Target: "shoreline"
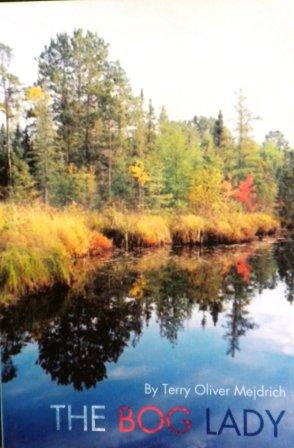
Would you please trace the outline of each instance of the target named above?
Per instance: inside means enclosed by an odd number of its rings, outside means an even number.
[[[63,291],[73,292],[82,290],[86,287],[90,285],[95,277],[105,266],[117,263],[138,263],[142,268],[144,273],[148,267],[150,262],[150,269],[157,269],[157,267],[162,265],[169,256],[176,257],[180,268],[195,269],[199,264],[199,267],[212,261],[217,264],[223,259],[227,269],[227,262],[232,267],[234,266],[238,267],[238,260],[245,263],[247,262],[248,255],[253,256],[267,247],[276,243],[279,238],[271,237],[265,237],[263,240],[257,239],[249,242],[237,243],[228,245],[222,244],[211,246],[203,246],[199,247],[183,246],[173,247],[170,243],[163,246],[139,248],[127,251],[123,249],[115,247],[99,255],[91,256],[89,255],[72,260],[72,270],[69,283],[55,282],[49,285],[43,285],[19,295],[13,294],[0,295],[0,306],[5,307],[15,306],[23,300],[35,300],[42,295],[46,295],[54,293],[59,294]],[[193,263],[190,268],[187,264],[188,260]]]
[[[124,213],[111,209],[102,212],[90,211],[73,207],[62,210],[37,205],[29,206],[19,206],[7,204],[0,206],[0,302],[4,303],[10,299],[41,291],[57,284],[71,287],[75,273],[75,265],[78,259],[88,260],[99,259],[110,255],[115,248],[127,252],[136,251],[145,248],[168,247],[177,249],[186,248],[210,248],[222,245],[231,246],[235,244],[242,244],[260,240],[267,236],[278,236],[280,229],[278,221],[269,215],[258,213],[237,213],[212,219],[189,214],[152,214],[147,212],[133,213],[135,212]]]

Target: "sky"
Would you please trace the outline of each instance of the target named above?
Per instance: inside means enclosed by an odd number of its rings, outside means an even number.
[[[137,95],[143,87],[145,98],[151,98],[157,110],[164,104],[171,119],[190,119],[195,115],[216,116],[221,108],[228,128],[234,129],[236,94],[241,87],[248,98],[248,106],[256,116],[261,117],[254,125],[254,136],[260,143],[269,130],[281,130],[294,146],[294,0],[102,0],[84,1],[0,3],[0,41],[12,47],[14,53],[13,70],[25,85],[30,85],[36,80],[37,72],[36,58],[57,32],[71,32],[76,28],[89,29],[96,32],[110,44],[109,54],[111,59],[120,61]]]

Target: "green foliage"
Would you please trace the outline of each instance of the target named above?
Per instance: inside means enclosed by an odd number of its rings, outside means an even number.
[[[279,195],[280,203],[279,205],[280,209],[280,213],[286,225],[293,226],[294,218],[294,150],[285,152],[284,165],[280,178],[279,189]]]
[[[50,99],[47,93],[40,87],[31,87],[26,92],[26,96],[28,103],[32,106],[31,115],[34,120],[31,127],[35,168],[35,175],[37,184],[44,202],[48,204],[53,177],[56,170],[62,159],[59,156],[56,144],[56,135],[53,120],[53,118],[49,103]]]
[[[180,123],[175,123],[167,121],[163,121],[160,127],[160,131],[156,143],[156,151],[158,156],[162,160],[163,166],[162,174],[163,180],[163,194],[169,196],[168,206],[181,208],[186,206],[194,172],[200,164],[201,158],[200,148],[198,147],[196,138],[192,143],[188,139],[188,135],[186,126]]]
[[[10,199],[16,202],[25,203],[29,203],[37,198],[38,194],[36,190],[35,182],[29,171],[29,168],[26,162],[22,159],[14,155],[13,162],[14,166],[13,175],[13,188],[10,195]]]
[[[78,169],[73,165],[69,165],[66,171],[61,174],[59,173],[52,178],[51,201],[54,205],[63,206],[73,203],[80,204],[87,208],[91,208],[97,204],[97,184],[93,168],[88,169],[85,167]]]
[[[0,129],[0,177],[1,193],[0,198],[3,194],[4,187],[7,186],[7,179],[6,158],[6,143],[5,128],[3,124],[2,125]]]
[[[195,177],[191,186],[189,197],[190,206],[194,212],[203,216],[212,215],[219,213],[223,206],[222,186],[223,178],[221,171],[215,167],[210,166],[208,167],[203,167],[195,172]]]

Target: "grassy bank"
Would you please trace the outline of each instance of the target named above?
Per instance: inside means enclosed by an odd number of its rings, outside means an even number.
[[[42,288],[51,286],[56,283],[70,284],[73,271],[74,260],[89,255],[97,255],[112,247],[111,241],[97,231],[90,229],[86,221],[86,216],[73,210],[63,211],[42,208],[37,206],[27,207],[12,206],[7,204],[0,207],[0,287],[3,294],[22,295],[29,291],[36,291]]]
[[[203,217],[190,214],[169,214],[161,216],[150,214],[136,213],[124,214],[111,209],[105,211],[100,216],[96,223],[97,229],[103,234],[110,238],[116,246],[129,249],[140,247],[151,247],[159,246],[171,243],[175,245],[202,245],[229,244],[247,242],[252,241],[255,237],[273,234],[278,230],[279,224],[276,219],[268,215],[260,213],[233,213],[212,218]]]
[[[155,247],[169,244],[192,245],[245,242],[252,240],[256,237],[276,232],[279,226],[275,219],[267,215],[254,213],[246,214],[233,214],[212,219],[191,215],[165,215],[161,216],[145,213],[123,213],[110,209],[100,213],[73,208],[60,211],[55,209],[38,206],[25,207],[2,203],[0,207],[0,289],[3,297],[21,295],[60,283],[70,285],[73,279],[75,262],[78,258],[100,255],[114,247],[129,249],[141,247]]]
[[[172,220],[171,227],[171,234],[174,244],[185,245],[193,245],[202,244],[206,245],[225,244],[232,244],[252,241],[255,237],[273,234],[278,230],[279,226],[278,221],[269,215],[258,213],[233,213],[227,216],[220,216],[216,218],[209,219],[192,215],[177,216]]]

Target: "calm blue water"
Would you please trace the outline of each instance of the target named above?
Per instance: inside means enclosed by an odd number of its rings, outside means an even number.
[[[292,447],[294,438],[294,331],[292,242],[278,244],[262,243],[202,253],[192,252],[172,253],[164,249],[135,256],[121,256],[108,260],[69,291],[55,291],[40,297],[22,299],[17,305],[1,310],[2,360],[5,448],[174,448],[239,448]],[[149,436],[137,428],[131,433],[120,433],[118,427],[118,409],[121,404],[131,406],[136,414],[142,406],[155,405],[165,413],[174,406],[184,406],[190,410],[189,417],[177,413],[172,421],[178,429],[183,428],[182,418],[190,418],[193,428],[184,435],[177,435],[165,426],[160,432]],[[61,411],[60,431],[56,431],[55,411],[49,405],[71,405],[73,414],[81,414],[84,406],[105,405],[105,420],[97,420],[97,425],[105,426],[106,432],[92,432],[89,415],[88,431],[84,431],[82,420],[74,420],[72,431],[68,431],[68,422],[65,410]],[[237,386],[275,388],[281,386],[287,397],[236,397],[230,392],[228,396],[198,396],[192,391],[196,383],[233,389]],[[257,411],[264,420],[263,432],[253,437],[243,437],[243,408]],[[218,431],[229,407],[241,434],[237,435],[236,428],[225,428],[220,436],[206,434],[205,408],[211,408],[211,430]],[[162,383],[175,387],[191,387],[190,396],[165,396]],[[275,419],[282,410],[286,412],[278,426],[278,437],[273,438],[273,425],[264,410],[269,410]],[[156,427],[160,420],[150,412],[142,419],[147,428]],[[146,383],[159,388],[158,394],[153,398],[143,392]],[[251,414],[248,430],[253,432],[258,426],[257,417]]]

